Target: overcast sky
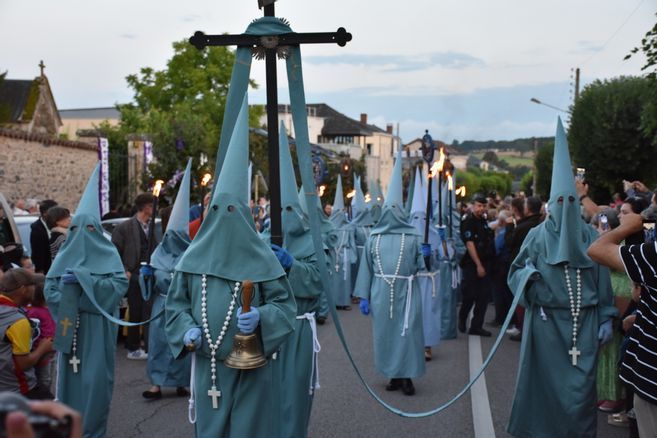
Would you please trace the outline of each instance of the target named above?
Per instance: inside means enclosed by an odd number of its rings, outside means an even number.
[[[401,136],[406,143],[429,129],[433,137],[449,142],[455,139],[506,139],[554,134],[557,111],[529,102],[532,97],[566,110],[572,100],[571,69],[581,67],[583,85],[594,80],[638,73],[645,59],[638,57],[627,62],[622,59],[657,21],[657,0],[412,0],[398,1],[332,0],[280,0],[276,3],[277,15],[288,19],[297,32],[334,31],[341,25],[354,35],[346,47],[315,45],[302,47],[307,102],[324,102],[351,117],[367,112],[370,121],[384,128],[386,123],[399,123]],[[82,0],[0,0],[0,72],[8,70],[8,79],[29,79],[39,74],[37,65],[42,58],[59,109],[111,106],[130,101],[132,97],[124,78],[146,66],[161,69],[172,55],[172,41],[189,38],[197,29],[209,33],[241,33],[253,18],[261,16],[256,0],[116,0],[109,2]],[[254,62],[252,76],[262,87],[249,95],[250,103],[264,103],[264,62]],[[279,63],[280,100],[288,101],[284,67]]]

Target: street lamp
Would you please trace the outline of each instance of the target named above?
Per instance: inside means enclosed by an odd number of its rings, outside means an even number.
[[[536,98],[532,97],[530,100],[530,102],[546,106],[555,110],[563,112],[568,114],[572,114],[570,110],[565,110],[549,104],[545,103],[541,101]]]

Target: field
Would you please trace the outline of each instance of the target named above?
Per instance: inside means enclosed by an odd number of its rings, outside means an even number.
[[[523,157],[519,152],[511,151],[505,151],[497,153],[499,159],[504,160],[512,167],[518,166],[522,166],[533,167],[533,153],[525,153]],[[477,152],[473,154],[476,158],[482,159],[484,152]]]

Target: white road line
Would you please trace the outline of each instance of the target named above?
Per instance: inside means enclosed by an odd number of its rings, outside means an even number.
[[[471,401],[474,432],[475,438],[495,438],[495,434],[486,383],[485,374],[484,372],[477,381],[471,388]],[[483,360],[482,359],[481,340],[480,336],[468,335],[469,368],[470,378],[471,380],[475,374],[481,368]]]

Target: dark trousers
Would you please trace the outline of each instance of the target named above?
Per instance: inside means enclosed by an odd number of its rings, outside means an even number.
[[[495,307],[495,322],[501,325],[504,321],[511,306],[514,297],[507,283],[507,278],[509,270],[509,263],[505,261],[497,261],[496,263],[493,282],[493,299]],[[515,324],[515,314],[514,314],[511,321]]]
[[[490,295],[490,268],[488,264],[483,264],[486,268],[486,276],[478,278],[476,266],[468,263],[463,268],[463,277],[461,290],[462,296],[462,302],[459,314],[459,321],[466,321],[471,309],[474,305],[474,313],[470,328],[477,330],[482,328],[487,307]]]
[[[129,322],[140,322],[146,320],[150,317],[151,305],[152,303],[144,301],[139,285],[139,271],[132,273],[127,294],[128,301],[129,317]],[[126,346],[129,351],[134,351],[141,348],[141,335],[143,330],[143,335],[145,350],[148,351],[148,324],[145,325],[128,327],[127,334]]]

